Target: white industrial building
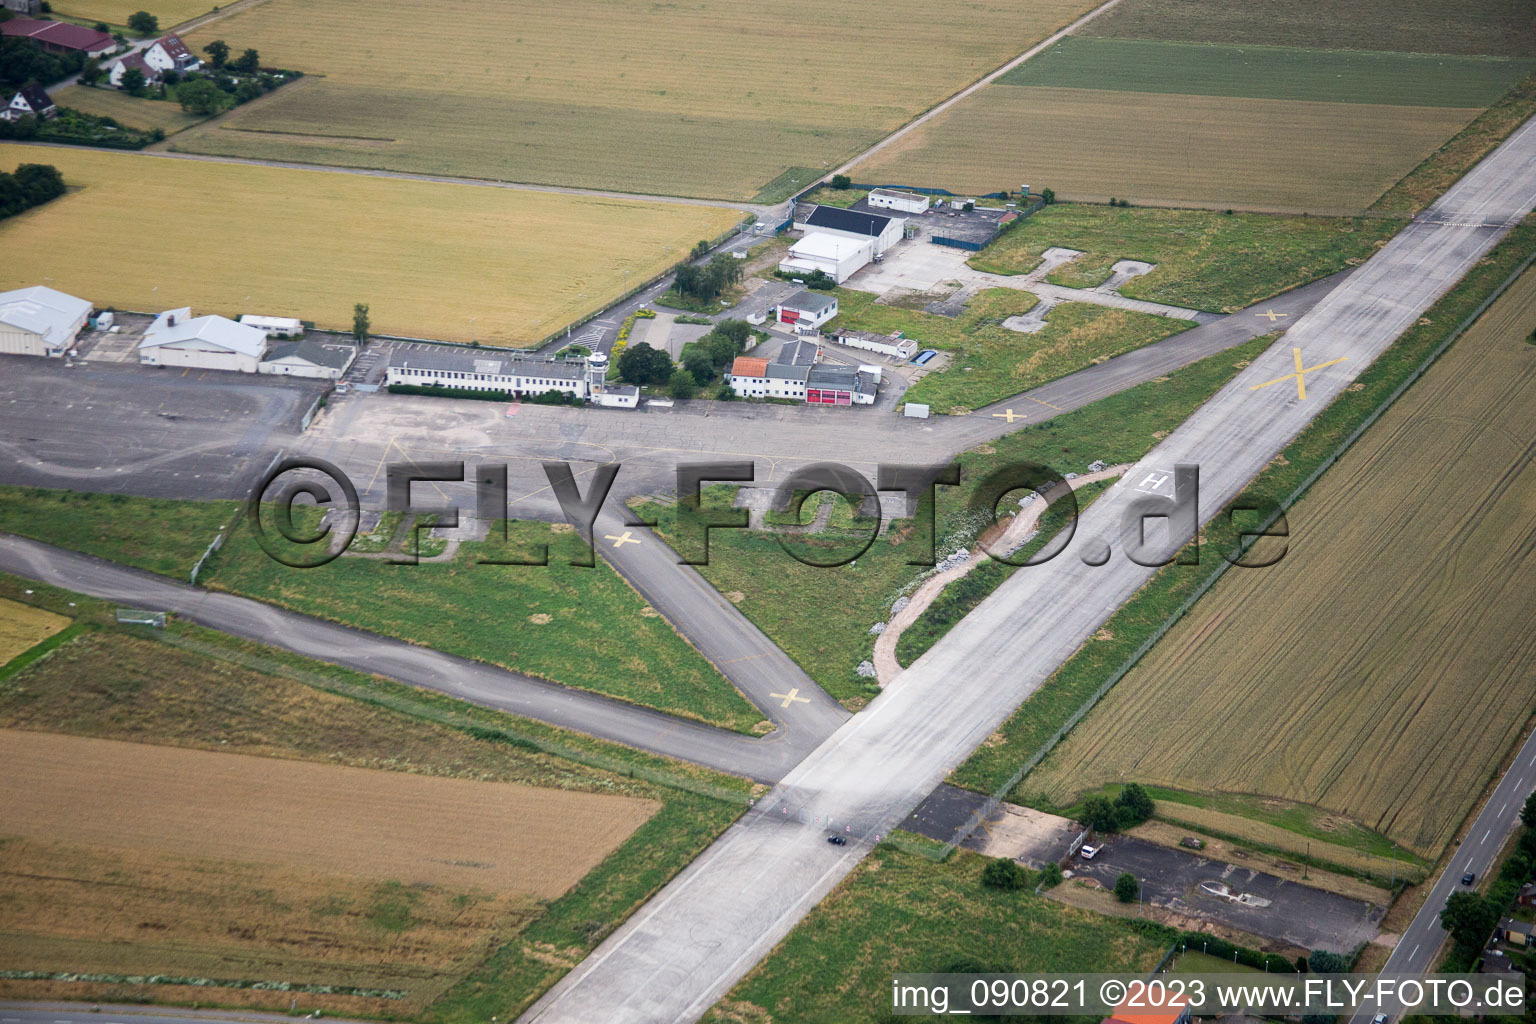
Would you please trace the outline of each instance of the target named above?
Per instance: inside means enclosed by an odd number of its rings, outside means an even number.
[[[305,331],[302,321],[296,318],[247,315],[240,316],[238,323],[260,330],[270,338],[299,338]]]
[[[848,347],[877,353],[881,355],[907,360],[916,355],[918,348],[917,342],[903,337],[901,331],[886,335],[847,329],[842,329],[835,332],[834,339],[837,343]]]
[[[65,354],[72,346],[78,334],[88,320],[92,307],[92,303],[44,286],[33,286],[0,293],[0,354],[13,354],[55,357]]]
[[[795,215],[795,226],[808,234],[817,233],[871,243],[872,255],[880,257],[904,238],[905,219],[887,216],[864,211],[826,206],[815,206],[807,209],[797,208]]]
[[[836,316],[839,308],[836,296],[825,292],[816,292],[806,289],[791,295],[775,307],[775,320],[779,323],[792,326],[798,331],[812,331]]]
[[[785,259],[780,262],[779,269],[784,273],[809,275],[820,269],[836,283],[841,284],[871,261],[873,253],[873,243],[867,239],[860,240],[820,232],[807,235],[792,245]]]
[[[535,359],[524,353],[497,356],[478,351],[441,347],[429,352],[409,350],[393,354],[386,372],[386,385],[440,388],[447,392],[462,390],[501,392],[513,397],[527,397],[558,391],[607,407],[636,408],[640,390],[632,386],[607,384],[608,356],[595,352],[584,360]]]
[[[339,380],[356,358],[357,350],[354,346],[322,345],[311,340],[280,342],[272,346],[257,368],[261,374],[293,376],[317,379]]]
[[[873,208],[894,210],[907,213],[920,214],[927,212],[930,206],[930,200],[928,196],[916,193],[892,189],[873,189],[868,196],[868,205]]]
[[[147,330],[139,346],[140,361],[143,365],[224,370],[257,373],[268,349],[268,339],[263,332],[218,315],[191,317],[189,306],[160,313]]]

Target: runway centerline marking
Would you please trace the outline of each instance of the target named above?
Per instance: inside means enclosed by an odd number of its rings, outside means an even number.
[[[1251,387],[1250,391],[1256,391],[1292,379],[1296,380],[1299,400],[1306,400],[1305,375],[1345,361],[1347,357],[1341,357],[1309,367],[1304,366],[1303,357],[1299,348],[1293,348],[1294,359],[1296,368],[1294,372]]]
[[[770,698],[782,700],[781,707],[786,709],[790,708],[793,703],[810,703],[809,699],[798,696],[798,688],[792,688],[786,693],[769,693]]]
[[[1023,398],[1059,412],[1063,410],[1059,407],[1024,394]]]
[[[605,535],[605,539],[613,541],[613,548],[621,548],[625,543],[640,544],[641,540],[632,536],[631,531],[626,530],[622,534],[617,536],[611,535]]]

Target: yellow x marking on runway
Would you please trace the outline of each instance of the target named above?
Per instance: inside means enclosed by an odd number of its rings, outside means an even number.
[[[993,418],[1004,418],[1010,425],[1017,419],[1021,420],[1026,418],[1025,414],[1021,414],[1015,413],[1011,408],[1002,413],[998,413],[992,414]]]
[[[612,546],[618,548],[627,543],[639,544],[642,542],[637,538],[633,537],[631,531],[626,530],[621,536],[605,535],[605,538],[614,542]]]
[[[1267,318],[1272,323],[1279,319],[1288,318],[1289,314],[1277,313],[1272,310],[1267,310],[1263,312],[1254,314],[1255,316]]]
[[[1341,357],[1310,367],[1304,367],[1302,355],[1299,348],[1293,348],[1296,371],[1260,384],[1252,386],[1250,390],[1259,390],[1287,380],[1295,379],[1297,383],[1298,397],[1301,401],[1306,399],[1305,374],[1345,361],[1347,357]]]
[[[781,707],[788,709],[794,703],[810,703],[809,699],[798,696],[798,688],[792,688],[786,693],[770,693],[769,696],[774,699],[782,699]]]

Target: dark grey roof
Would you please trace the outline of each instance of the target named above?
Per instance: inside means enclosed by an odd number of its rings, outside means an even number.
[[[632,396],[636,397],[640,394],[638,386],[626,385],[609,385],[605,384],[603,390],[605,394]]]
[[[808,387],[832,387],[852,390],[857,384],[857,369],[848,366],[824,364],[811,367],[807,380]]]
[[[22,86],[19,93],[32,110],[40,112],[54,106],[54,103],[43,87],[33,80]]]
[[[891,218],[875,214],[860,212],[827,206],[819,206],[804,220],[808,225],[822,228],[866,235],[870,237],[879,237],[890,223]]]
[[[858,384],[856,388],[860,393],[872,396],[877,393],[879,383],[879,379],[876,375],[866,372],[861,371],[857,373]]]
[[[789,380],[804,382],[807,378],[807,374],[812,368],[808,366],[799,366],[775,363],[770,363],[766,369],[765,374],[766,378]]]
[[[278,343],[269,348],[266,361],[273,361],[285,358],[295,357],[317,365],[326,366],[340,370],[346,369],[354,354],[346,348],[321,345],[308,339],[295,342]]]
[[[585,375],[585,364],[580,361],[526,359],[482,349],[457,349],[434,346],[431,351],[413,350],[396,350],[391,353],[389,367],[444,372],[466,372],[497,376],[522,376],[579,380]]]
[[[806,289],[802,289],[780,303],[781,307],[815,314],[832,307],[836,302],[835,296],[824,292],[816,292]]]
[[[818,344],[807,339],[798,339],[785,342],[773,362],[780,364],[800,366],[815,363],[819,348]]]

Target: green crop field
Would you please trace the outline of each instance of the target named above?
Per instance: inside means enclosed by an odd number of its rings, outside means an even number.
[[[1137,203],[1349,215],[1364,209],[1480,113],[1478,109],[1310,102],[1085,89],[995,85],[974,94],[852,170],[853,178],[974,193],[1018,188],[1020,183],[1053,188],[1060,198],[1100,201],[1119,196]]]
[[[779,200],[966,84],[1003,64],[1092,6],[1091,0],[987,0],[944,12],[942,31],[923,32],[921,45],[902,46],[889,25],[922,25],[934,12],[918,0],[863,0],[831,7],[803,0],[766,7],[707,0],[684,7],[631,0],[580,0],[554,5],[523,0],[492,5],[456,0],[436,3],[427,17],[405,0],[269,0],[189,35],[195,49],[218,37],[236,48],[255,47],[273,64],[322,75],[175,140],[177,149],[650,193],[749,199],[774,180]],[[821,50],[835,38],[836,61],[790,57]],[[757,60],[764,45],[781,56]]]
[[[1287,100],[1434,107],[1485,107],[1493,104],[1536,67],[1536,61],[1505,58],[1331,50],[1271,46],[1214,44],[1073,36],[1062,41],[1001,77],[998,84]]]
[[[196,313],[235,315],[253,310],[310,320],[325,328],[350,329],[353,303],[369,303],[375,332],[510,346],[538,342],[682,259],[698,240],[725,234],[743,217],[738,211],[710,206],[553,194],[312,170],[262,167],[75,148],[0,144],[0,167],[45,158],[61,170],[72,192],[0,224],[0,251],[29,253],[28,260],[0,263],[0,290],[44,281],[103,307],[147,311],[190,305]],[[153,259],[124,259],[122,254],[142,247],[143,224],[173,223],[194,244],[158,247]]]
[[[873,294],[841,290],[838,326],[886,334],[900,330],[923,345],[952,352],[952,363],[943,370],[929,374],[907,391],[903,400],[931,405],[938,412],[963,413],[1030,389],[1113,356],[1156,342],[1193,326],[1192,322],[1084,303],[1064,303],[1049,312],[1044,330],[1029,335],[1001,326],[1005,318],[1028,311],[1038,300],[1030,293],[998,287],[976,295],[959,317],[952,318],[875,303]]]
[[[1016,275],[1034,270],[1046,248],[1057,246],[1083,251],[1084,255],[1054,271],[1047,280],[1067,287],[1095,287],[1110,278],[1112,264],[1125,258],[1156,264],[1152,273],[1129,280],[1119,291],[1130,297],[1208,311],[1233,311],[1362,262],[1402,226],[1403,220],[1379,218],[1334,218],[1241,214],[1224,215],[1200,210],[1120,209],[1084,204],[1055,204],[1018,225],[970,261],[975,269]]]
[[[1456,54],[1487,54],[1528,58],[1536,56],[1536,23],[1527,0],[1470,0],[1450,6],[1440,0],[1256,0],[1234,3],[1224,0],[1124,0],[1083,28],[1084,35],[1226,43],[1324,47],[1347,50]]]
[[[205,117],[184,112],[178,103],[170,100],[157,100],[137,98],[115,89],[72,85],[51,94],[58,106],[72,108],[93,115],[112,118],[125,126],[147,130],[158,128],[170,135],[203,121]]]
[[[1230,572],[1028,779],[1030,787],[1057,801],[1121,776],[1185,790],[1254,794],[1314,805],[1380,832],[1428,858],[1438,855],[1529,719],[1536,692],[1536,643],[1525,623],[1527,582],[1536,572],[1536,554],[1524,541],[1536,504],[1536,476],[1529,459],[1529,440],[1536,428],[1536,363],[1526,339],[1536,327],[1536,273],[1527,272],[1431,370],[1372,427],[1290,513],[1291,552],[1266,571]]]
[[[1025,890],[1009,892],[983,886],[980,878],[987,859],[967,852],[939,865],[920,855],[881,844],[703,1019],[709,1024],[779,1020],[808,1024],[886,1019],[890,1011],[890,977],[896,972],[1033,972],[1088,971],[1145,973],[1157,964],[1167,948],[1167,938],[1136,930],[1125,920],[1092,913]]]

